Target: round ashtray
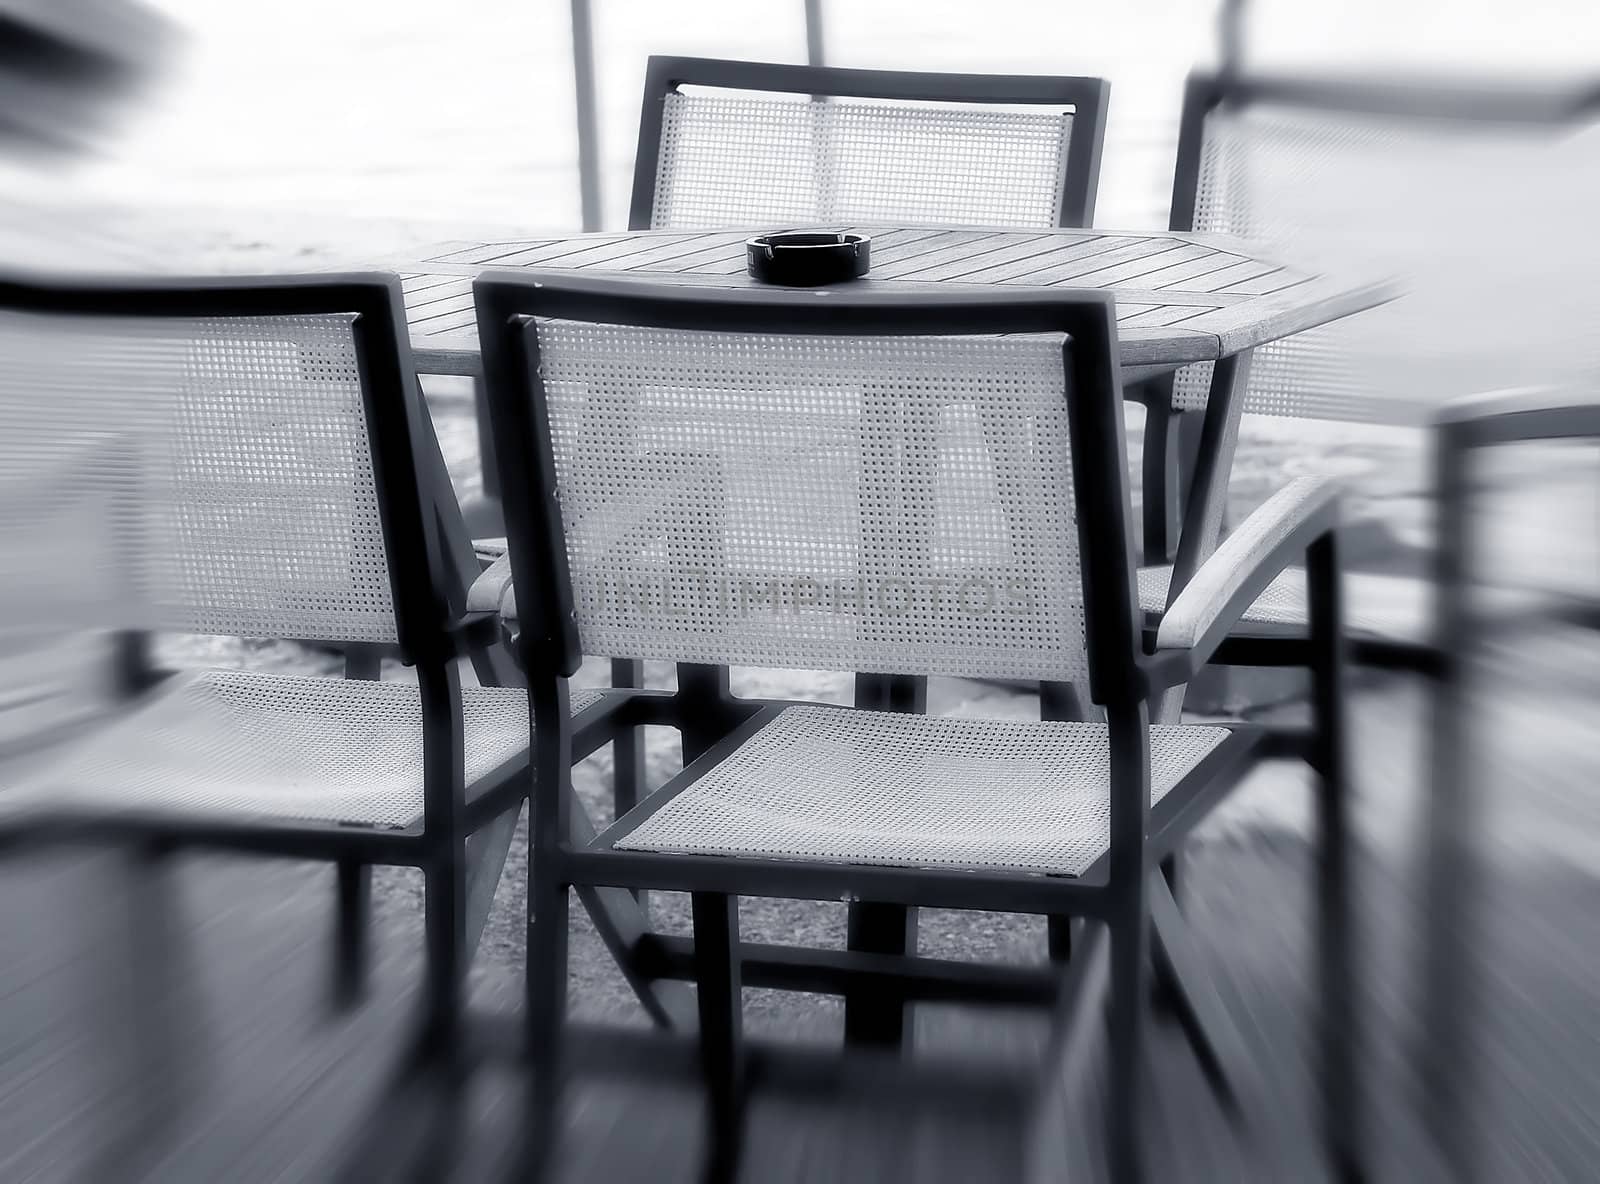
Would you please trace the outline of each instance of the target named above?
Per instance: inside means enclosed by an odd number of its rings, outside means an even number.
[[[746,242],[747,272],[759,282],[792,286],[818,286],[859,278],[867,274],[870,267],[870,237],[854,233],[819,231],[787,231],[753,237]]]

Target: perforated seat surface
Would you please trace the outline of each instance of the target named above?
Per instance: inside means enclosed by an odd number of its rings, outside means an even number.
[[[419,693],[415,684],[287,676],[241,671],[208,671],[191,676],[95,736],[75,752],[23,784],[0,792],[0,810],[148,814],[331,822],[378,828],[403,828],[420,821],[423,811],[423,728]],[[468,787],[527,747],[528,699],[521,689],[467,687],[462,690]],[[601,698],[599,691],[574,691],[571,697],[574,714]]]
[[[901,866],[936,866],[1080,875],[1109,849],[1109,749],[1107,728],[1101,724],[944,718],[820,707],[787,708],[727,758],[615,843],[621,849],[715,855],[738,855]],[[1222,727],[1151,726],[1151,802],[1161,800],[1230,734]]]

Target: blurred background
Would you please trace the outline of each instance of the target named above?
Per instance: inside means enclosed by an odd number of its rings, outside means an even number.
[[[282,0],[269,6],[239,6],[200,0],[142,0],[172,33],[165,57],[142,98],[93,135],[90,153],[43,162],[36,157],[0,159],[0,194],[21,209],[74,219],[70,231],[92,242],[149,244],[179,266],[266,266],[311,247],[361,252],[442,238],[452,224],[525,230],[575,227],[580,217],[570,9],[565,0],[397,0]],[[1102,226],[1164,226],[1182,84],[1192,66],[1216,63],[1221,10],[1215,0],[823,0],[824,57],[829,65],[992,72],[1090,73],[1111,79],[1114,93],[1097,211]],[[1252,0],[1240,5],[1243,59],[1253,68],[1560,75],[1578,73],[1600,60],[1600,10],[1585,0],[1530,0],[1511,9],[1491,0],[1341,0]],[[645,61],[651,53],[805,62],[805,0],[591,0],[604,228],[624,226]],[[61,17],[71,5],[35,4]]]
[[[569,0],[284,0],[249,6],[203,0],[0,0],[0,31],[11,33],[0,118],[0,264],[69,269],[258,272],[373,265],[443,239],[576,231],[583,224],[573,32]],[[1584,0],[819,0],[824,63],[871,68],[1100,75],[1113,83],[1096,222],[1101,227],[1166,227],[1184,79],[1194,67],[1548,81],[1600,78],[1600,5]],[[1490,738],[1477,771],[1496,790],[1484,828],[1500,893],[1471,939],[1493,966],[1494,1031],[1486,1040],[1498,1179],[1581,1180],[1594,1161],[1600,1065],[1594,1050],[1600,905],[1600,695],[1597,635],[1554,629],[1492,650],[1470,700],[1477,735]],[[1496,369],[1469,372],[1461,386],[1543,379],[1528,337],[1553,332],[1578,360],[1564,372],[1600,384],[1600,234],[1600,125],[1572,140],[1558,172],[1465,175],[1439,226],[1495,226],[1530,240],[1517,268],[1478,278],[1507,299],[1492,321],[1480,301],[1435,283],[1434,299],[1462,298],[1456,332],[1493,341]],[[1246,417],[1230,490],[1237,516],[1304,471],[1348,477],[1346,558],[1359,570],[1416,576],[1427,572],[1435,512],[1428,434],[1418,427]],[[1310,813],[1298,771],[1261,779],[1201,832],[1194,877],[1197,925],[1231,935],[1238,1006],[1280,1034],[1303,960],[1305,900],[1264,890],[1302,851]],[[809,54],[806,0],[591,0],[599,228],[625,227],[646,57],[662,53],[803,63]],[[1408,849],[1426,779],[1427,689],[1406,677],[1365,670],[1352,681],[1361,833],[1388,869],[1368,891],[1382,1060],[1402,1094],[1415,936]],[[1504,449],[1482,471],[1483,570],[1594,597],[1600,584],[1600,468],[1593,442]],[[74,637],[46,640],[0,627],[0,750],[74,710],[104,653]],[[519,995],[523,866],[515,846],[475,972],[478,991],[501,1003]],[[332,673],[331,654],[281,641],[167,637],[166,661]],[[444,377],[426,382],[444,454],[463,498],[481,489],[469,383]],[[316,924],[316,904],[263,877],[231,888],[229,921],[271,938],[292,923]],[[1232,683],[1190,703],[1191,714],[1243,708],[1267,723],[1303,716],[1302,685],[1265,678]],[[984,919],[929,919],[929,948],[1024,954],[1037,937]],[[627,991],[591,936],[576,957],[581,1012],[634,1015]],[[1021,716],[1034,709],[1008,689],[962,683],[935,688],[933,710]],[[753,1001],[756,1023],[803,1030],[838,1018],[814,997],[780,1007],[765,995]],[[408,941],[418,927],[416,886],[398,877],[377,883],[378,912]],[[792,672],[744,684],[747,692],[840,698],[848,680]],[[12,899],[95,907],[94,883],[59,897],[59,882],[8,869]],[[59,1162],[35,1134],[0,1137],[0,1173]],[[764,922],[776,934],[829,935],[839,920],[773,912]],[[238,1154],[236,1178],[276,1178],[277,1162]],[[52,30],[82,53],[47,49],[16,30]],[[654,738],[651,781],[669,774],[677,755]],[[582,770],[579,790],[598,802],[608,769]],[[1440,261],[1433,243],[1394,247]],[[607,671],[592,663],[583,679],[600,685]],[[1135,462],[1141,420],[1129,420]]]

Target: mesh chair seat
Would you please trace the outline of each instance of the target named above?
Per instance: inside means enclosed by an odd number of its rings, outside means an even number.
[[[419,692],[415,684],[275,675],[240,671],[210,671],[186,677],[152,702],[105,729],[73,754],[21,785],[0,792],[0,810],[111,813],[333,823],[376,828],[405,828],[420,822],[423,812],[423,723]],[[466,782],[469,786],[524,750],[528,742],[527,694],[520,689],[463,687]],[[572,692],[573,713],[597,701],[599,692]]]
[[[1089,723],[940,718],[821,707],[786,708],[735,752],[614,843],[620,849],[714,855],[738,855],[886,865],[1003,869],[1079,876],[1109,849],[1109,746],[1106,726]],[[1151,802],[1161,800],[1230,734],[1222,727],[1151,726]]]

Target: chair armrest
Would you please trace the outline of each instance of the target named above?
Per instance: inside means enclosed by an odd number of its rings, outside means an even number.
[[[491,612],[477,612],[470,610],[446,625],[445,632],[451,643],[456,656],[464,656],[498,643],[501,639],[502,620],[499,614]]]
[[[1289,484],[1251,514],[1201,566],[1161,618],[1156,640],[1156,654],[1178,652],[1187,658],[1186,666],[1190,674],[1202,667],[1233,626],[1280,572],[1304,555],[1309,544],[1337,525],[1338,487],[1326,478],[1306,477]]]
[[[468,592],[466,607],[467,613],[487,613],[496,615],[511,625],[517,620],[516,598],[509,555],[503,553],[474,581]]]
[[[1533,386],[1489,391],[1451,400],[1441,408],[1434,422],[1437,428],[1454,436],[1467,446],[1600,435],[1600,390],[1581,391],[1561,386]]]

